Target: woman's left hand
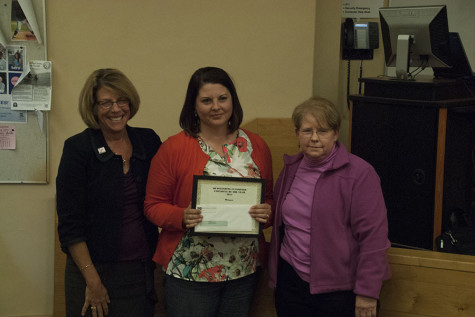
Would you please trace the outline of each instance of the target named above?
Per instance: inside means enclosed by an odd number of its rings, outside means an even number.
[[[256,219],[258,222],[263,223],[267,223],[270,217],[271,213],[271,207],[269,204],[265,203],[264,204],[260,204],[251,206],[249,213],[250,213],[251,217]]]
[[[355,317],[376,317],[377,315],[377,299],[360,295],[356,295],[355,312]]]

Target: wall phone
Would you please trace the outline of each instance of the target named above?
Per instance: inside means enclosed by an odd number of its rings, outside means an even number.
[[[379,27],[377,22],[356,22],[348,17],[342,25],[342,32],[341,36],[342,44],[342,59],[347,60],[356,60],[373,59],[373,49],[379,48]]]

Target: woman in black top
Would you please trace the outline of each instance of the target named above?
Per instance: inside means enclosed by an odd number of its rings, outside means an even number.
[[[95,316],[152,316],[156,299],[153,284],[153,264],[151,259],[158,237],[158,229],[144,218],[143,207],[145,188],[150,162],[162,142],[154,130],[127,126],[128,121],[138,112],[140,99],[134,86],[122,72],[114,69],[99,69],[92,73],[86,81],[80,96],[79,111],[88,128],[82,132],[69,138],[65,142],[56,182],[57,194],[58,232],[62,249],[68,255],[65,276],[66,308],[67,316],[91,315]]]

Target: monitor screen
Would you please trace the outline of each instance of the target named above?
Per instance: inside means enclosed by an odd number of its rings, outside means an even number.
[[[431,6],[397,7],[388,7],[379,9],[383,44],[384,47],[386,66],[396,66],[396,75],[398,79],[410,79],[409,67],[418,67],[422,69],[426,67],[449,67],[450,54],[449,45],[449,35],[447,15],[447,10],[445,5],[435,5]]]
[[[437,78],[463,78],[472,77],[473,75],[472,69],[460,37],[459,33],[455,32],[449,32],[450,54],[450,59],[449,63],[451,67],[433,67],[434,76]]]

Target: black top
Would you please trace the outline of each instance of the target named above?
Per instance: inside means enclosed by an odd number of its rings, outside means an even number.
[[[68,253],[68,246],[82,241],[86,242],[93,262],[101,263],[118,261],[120,242],[121,223],[123,206],[123,191],[121,178],[123,177],[123,165],[121,157],[114,154],[108,146],[101,131],[88,128],[82,132],[69,138],[65,142],[56,181],[58,224],[59,238],[63,252]],[[133,151],[130,161],[130,172],[134,175],[137,186],[139,207],[143,214],[143,203],[150,162],[161,144],[161,140],[153,130],[142,128],[134,128],[127,126],[128,135],[133,147]],[[156,226],[144,220],[144,229],[150,249],[153,254],[157,242],[158,230]]]

